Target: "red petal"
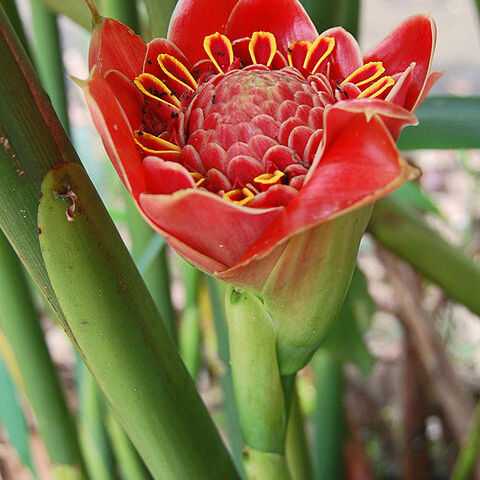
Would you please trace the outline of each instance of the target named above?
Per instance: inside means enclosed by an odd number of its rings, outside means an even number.
[[[330,74],[331,78],[339,83],[360,67],[363,63],[359,46],[354,37],[348,32],[341,27],[335,27],[324,32],[320,35],[327,37],[335,38],[335,47],[327,61],[330,60]]]
[[[177,163],[166,161],[154,156],[147,156],[143,161],[143,166],[145,170],[147,181],[147,192],[155,194],[171,194],[179,190],[191,188],[195,188],[195,183],[192,176],[184,167]]]
[[[222,273],[221,277],[238,285],[248,286],[249,281],[256,282],[259,278],[253,278],[249,271],[256,268],[255,264],[264,257],[277,256],[279,252],[279,246],[293,235],[326,221],[370,203],[392,191],[414,175],[416,170],[408,166],[401,157],[389,133],[381,119],[377,115],[370,118],[363,112],[353,113],[340,106],[335,106],[326,111],[326,145],[321,159],[302,189],[236,264],[234,267]],[[252,283],[252,288],[257,288],[259,283]]]
[[[413,61],[415,65],[405,103],[405,108],[412,110],[421,94],[430,68],[436,39],[436,25],[431,17],[423,15],[417,15],[409,18],[395,29],[379,44],[366,54],[364,58],[364,62],[377,61],[382,61],[386,70],[385,75],[392,75],[405,71]]]
[[[96,128],[99,132],[108,155],[122,181],[133,196],[137,197],[140,192],[145,190],[145,181],[140,154],[133,139],[133,134],[128,119],[100,71],[94,68],[88,80],[82,86],[89,109]]]
[[[217,32],[221,33],[225,33],[225,26],[231,12],[238,0],[180,0],[177,4],[170,21],[168,33],[168,38],[184,52],[192,64],[207,57],[203,47],[203,42],[205,37]]]
[[[289,186],[279,184],[271,187],[267,190],[255,196],[254,200],[249,204],[249,207],[254,208],[266,208],[273,207],[284,206],[294,199],[298,192],[293,188]]]
[[[289,44],[297,40],[314,41],[318,35],[315,27],[302,6],[298,0],[278,0],[274,2],[270,0],[240,0],[235,6],[227,23],[226,34],[232,41],[245,37],[251,37],[254,31],[266,31],[275,34],[278,49],[286,56]]]
[[[128,118],[132,130],[137,129],[142,124],[143,118],[142,109],[144,105],[144,99],[142,94],[132,81],[128,79],[125,75],[120,72],[115,70],[111,70],[105,74],[105,79],[112,90],[113,93],[119,102]]]
[[[377,99],[363,98],[352,101],[348,100],[336,103],[335,107],[353,113],[359,113],[364,112],[368,119],[375,115],[379,116],[389,131],[394,140],[397,140],[403,128],[408,125],[416,125],[418,122],[414,114],[403,108],[392,103]]]
[[[177,246],[179,242],[189,247],[190,251],[186,256],[191,261],[207,272],[212,273],[211,264],[223,265],[225,268],[233,265],[255,241],[267,227],[279,214],[282,208],[264,209],[255,209],[238,206],[219,197],[209,192],[194,189],[176,193],[172,195],[154,195],[142,194],[138,200],[143,211],[161,234],[165,236],[166,240],[181,251]]]
[[[102,73],[112,70],[117,70],[123,73],[131,80],[142,72],[147,46],[143,39],[134,33],[131,29],[119,22],[110,18],[106,18],[100,24],[96,24],[92,33],[89,50],[89,66],[90,70],[95,66]]]
[[[177,46],[167,39],[161,38],[156,38],[147,44],[147,50],[143,68],[143,73],[149,73],[157,77],[162,76],[162,71],[157,60],[160,54],[167,54],[175,57],[190,70],[191,68],[190,62]]]

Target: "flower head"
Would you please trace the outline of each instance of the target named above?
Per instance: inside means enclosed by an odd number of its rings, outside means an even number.
[[[319,34],[298,0],[226,0],[179,0],[171,21],[167,38],[146,43],[125,26],[108,18],[95,27],[90,50],[91,75],[84,86],[87,102],[113,164],[148,222],[183,256],[206,272],[261,293],[290,238],[370,204],[418,174],[403,161],[394,144],[404,126],[416,122],[413,112],[439,75],[429,73],[435,41],[435,25],[431,18],[421,15],[409,18],[362,58],[356,40],[340,26]]]

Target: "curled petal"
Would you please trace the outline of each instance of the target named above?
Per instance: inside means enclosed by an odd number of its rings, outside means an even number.
[[[318,34],[313,24],[302,6],[298,0],[278,0],[274,2],[270,0],[240,0],[234,7],[226,26],[226,35],[232,40],[253,36],[253,32],[263,30],[271,33],[275,36],[278,48],[282,54],[286,55],[290,44],[299,39],[312,42],[317,38]]]
[[[99,132],[108,155],[122,181],[132,195],[136,198],[140,192],[145,190],[146,184],[140,154],[134,141],[132,129],[128,118],[115,96],[112,90],[100,71],[95,66],[87,81],[79,83],[82,88],[93,120],[96,128]]]
[[[313,172],[297,195],[285,208],[234,266],[218,275],[221,279],[256,289],[261,288],[262,275],[252,278],[251,269],[256,270],[255,263],[273,262],[273,257],[280,255],[281,249],[286,240],[296,234],[368,204],[386,195],[406,181],[415,177],[419,173],[402,159],[388,130],[378,115],[369,116],[363,111],[353,113],[340,104],[326,111],[325,122],[325,147],[316,168],[312,166]]]
[[[353,72],[363,65],[363,62],[359,46],[355,39],[351,34],[341,27],[334,27],[322,33],[322,36],[335,39],[335,48],[330,56],[330,72],[331,78],[335,80],[339,83],[346,78]]]
[[[414,62],[415,66],[406,97],[404,107],[411,110],[418,105],[418,99],[422,94],[431,65],[436,39],[436,27],[432,18],[425,15],[417,15],[409,18],[392,31],[386,38],[364,56],[364,62],[377,61],[382,61],[386,69],[386,75],[392,75],[403,72]]]
[[[117,70],[125,74],[127,78],[131,79],[138,75],[142,72],[144,60],[147,48],[146,44],[142,38],[134,33],[130,28],[119,22],[110,18],[104,18],[101,23],[94,25],[89,50],[89,69],[91,70],[95,65],[100,72],[104,73],[110,70]]]
[[[175,44],[168,40],[163,38],[156,38],[147,44],[147,50],[144,63],[143,70],[144,73],[149,73],[157,77],[162,76],[162,71],[157,60],[160,54],[167,54],[176,58],[186,67],[190,70],[191,66],[187,58]]]
[[[147,181],[147,190],[149,193],[162,194],[170,194],[178,190],[186,189],[195,187],[195,182],[191,174],[180,164],[163,160],[157,157],[149,156],[143,160],[143,166],[145,170]]]
[[[230,267],[243,255],[245,251],[278,215],[283,208],[255,209],[239,206],[231,202],[227,202],[218,196],[209,192],[195,189],[190,189],[177,192],[171,195],[158,195],[140,194],[139,204],[143,212],[154,226],[175,248],[176,242],[181,242],[197,253],[193,256],[187,257],[200,268],[210,273],[214,273],[211,269],[210,262],[216,263],[216,270],[222,264],[224,269]]]
[[[205,37],[217,32],[221,33],[225,33],[225,26],[231,11],[239,0],[180,0],[177,4],[172,15],[169,26],[168,34],[168,38],[184,52],[192,64],[207,57],[203,47],[203,42]]]

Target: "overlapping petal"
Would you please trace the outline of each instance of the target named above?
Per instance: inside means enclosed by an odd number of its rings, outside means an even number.
[[[436,39],[436,27],[432,17],[424,15],[417,15],[409,18],[391,32],[376,46],[364,56],[364,62],[377,61],[382,61],[388,75],[393,75],[405,71],[413,62],[415,65],[407,91],[404,106],[408,111],[419,105],[417,101],[421,95],[431,66]]]

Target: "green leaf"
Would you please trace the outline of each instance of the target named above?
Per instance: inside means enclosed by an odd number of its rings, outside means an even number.
[[[443,239],[440,234],[430,228],[418,212],[410,206],[404,204],[389,196],[376,202],[369,226],[369,230],[379,242],[410,264],[427,278],[441,286],[449,297],[465,305],[480,316],[480,297],[479,293],[480,279],[480,269],[460,250]]]
[[[205,407],[188,373],[128,252],[83,168],[75,163],[65,163],[56,166],[44,178],[38,216],[42,251],[49,276],[81,354],[154,478],[163,480],[204,479],[219,480],[238,479],[238,475]]]
[[[353,362],[360,368],[364,375],[368,375],[375,362],[374,358],[369,351],[366,345],[363,337],[371,321],[375,308],[373,300],[368,291],[368,286],[366,277],[360,269],[356,266],[349,289],[337,320],[324,342],[323,347],[330,351],[333,357],[342,362],[349,361]]]
[[[404,130],[398,142],[399,148],[404,150],[421,149],[457,149],[480,148],[480,97],[433,96],[426,99],[416,112],[420,124],[415,127],[410,127]]]

